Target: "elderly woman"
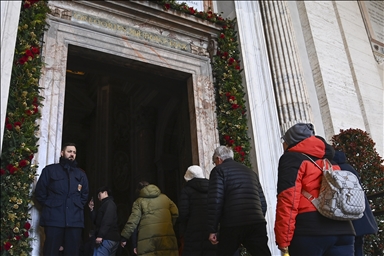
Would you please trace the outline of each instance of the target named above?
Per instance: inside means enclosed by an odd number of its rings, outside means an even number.
[[[179,211],[180,235],[184,243],[182,255],[185,256],[193,256],[198,255],[203,256],[216,255],[216,245],[212,245],[208,239],[209,235],[207,228],[207,197],[209,180],[205,178],[203,171],[199,166],[193,165],[188,168],[185,174],[184,178],[187,182],[184,188],[182,189],[179,204]]]

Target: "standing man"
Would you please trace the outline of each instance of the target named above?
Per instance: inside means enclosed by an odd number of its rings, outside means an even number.
[[[88,205],[90,209],[93,222],[95,225],[95,234],[96,240],[95,239],[96,246],[93,255],[98,256],[115,256],[120,240],[120,232],[118,227],[117,208],[115,204],[111,195],[111,191],[106,185],[98,189],[98,199],[102,202],[100,207],[97,212],[93,211],[94,205],[93,199]]]
[[[76,155],[76,145],[73,143],[66,143],[62,148],[60,160],[59,164],[52,164],[45,167],[36,185],[35,194],[37,200],[42,206],[40,225],[44,227],[45,239],[43,253],[44,256],[53,256],[58,255],[60,246],[64,246],[64,255],[75,256],[79,254],[79,248],[81,241],[82,228],[84,228],[84,216],[83,209],[88,199],[88,182],[86,174],[79,168],[77,168]]]
[[[270,256],[271,254],[267,244],[268,240],[266,228],[266,221],[264,216],[266,211],[266,204],[263,192],[257,174],[245,166],[233,160],[233,151],[229,148],[225,146],[220,146],[214,150],[213,161],[216,166],[210,173],[208,196],[208,217],[209,239],[212,244],[218,244],[218,248],[217,255],[224,256],[232,256],[241,244],[253,255]]]

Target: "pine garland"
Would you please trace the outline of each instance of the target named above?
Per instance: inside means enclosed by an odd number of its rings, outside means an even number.
[[[349,129],[345,130],[340,130],[340,133],[332,137],[332,141],[334,148],[344,152],[347,158],[348,163],[359,173],[362,184],[366,194],[368,195],[384,191],[384,161],[377,152],[375,148],[375,144],[367,132],[359,129]],[[383,215],[375,217],[379,227],[379,231],[377,235],[371,235],[365,236],[364,243],[364,250],[366,255],[370,256],[379,255],[383,255],[384,249],[384,217]],[[377,211],[384,210],[384,202],[383,198],[376,198],[370,202],[372,211]]]
[[[42,61],[40,57],[40,52],[42,44],[41,39],[45,30],[47,13],[49,12],[46,1],[29,0],[22,2],[15,49],[13,66],[10,85],[1,160],[1,255],[17,255],[24,256],[29,255],[32,250],[30,243],[32,239],[29,235],[31,231],[30,217],[29,210],[33,203],[30,192],[32,184],[35,178],[37,166],[31,164],[34,155],[37,151],[37,141],[36,132],[38,128],[36,122],[41,116],[39,112],[42,98],[39,94],[39,80],[41,73]]]

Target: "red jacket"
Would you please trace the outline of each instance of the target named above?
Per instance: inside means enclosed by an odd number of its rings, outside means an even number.
[[[304,189],[315,197],[318,197],[322,176],[322,172],[303,153],[310,156],[321,168],[323,164],[322,159],[324,158],[333,159],[334,149],[322,138],[318,136],[312,136],[292,146],[286,150],[279,160],[277,193],[278,191],[275,227],[276,243],[281,247],[289,246],[294,235],[347,235],[354,234],[353,226],[350,221],[335,221],[322,216],[308,199],[300,192]],[[340,169],[336,164],[333,169]]]

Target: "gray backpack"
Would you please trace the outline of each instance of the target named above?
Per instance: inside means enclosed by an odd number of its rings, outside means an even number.
[[[332,165],[328,159],[323,159],[323,169],[311,158],[307,155],[303,154],[307,157],[323,172],[319,195],[317,199],[306,191],[302,189],[302,194],[309,200],[311,201],[316,208],[322,215],[331,219],[344,221],[360,219],[363,215],[365,208],[365,194],[360,184],[358,177],[352,172],[345,170],[333,170]]]

